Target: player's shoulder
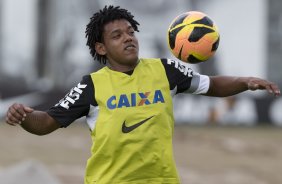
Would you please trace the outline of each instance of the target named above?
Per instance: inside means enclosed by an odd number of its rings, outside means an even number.
[[[157,64],[161,65],[160,64],[164,66],[166,68],[164,69],[171,68],[177,69],[182,68],[189,68],[189,65],[188,64],[178,60],[174,60],[169,58],[141,58],[140,60],[143,65],[152,65]]]
[[[82,79],[80,83],[89,84],[91,82],[91,78],[90,74],[89,74],[82,76]]]
[[[183,62],[179,60],[176,60],[168,58],[141,58],[140,60],[144,62],[142,63],[149,64],[158,63],[162,63],[164,65],[168,65],[174,67],[183,66],[183,65],[187,67],[189,67],[189,65],[188,64]]]
[[[167,58],[160,58],[161,61],[164,65],[168,65],[174,67],[179,66],[179,65],[188,67],[190,66],[186,63],[180,60],[178,60]]]
[[[80,82],[79,82],[75,88],[76,90],[77,88],[82,90],[85,91],[89,91],[86,93],[90,92],[90,94],[94,88],[94,84],[93,83],[90,75],[89,74],[82,76],[82,78]],[[90,88],[90,91],[89,90]]]
[[[192,68],[190,68],[189,64],[179,60],[177,60],[166,58],[162,58],[161,61],[164,67],[167,72],[168,73],[172,73],[179,72],[177,73],[182,74],[186,76],[191,77],[193,76],[193,72]]]
[[[96,75],[105,75],[107,72],[107,68],[105,65],[104,67],[96,71],[89,74],[90,77],[92,77]]]
[[[140,60],[143,64],[148,65],[149,64],[153,64],[160,63],[161,62],[161,58],[140,58]]]

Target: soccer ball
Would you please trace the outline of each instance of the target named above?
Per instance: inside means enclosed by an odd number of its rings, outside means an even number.
[[[174,19],[169,27],[168,32],[168,44],[171,51],[174,56],[183,61],[194,64],[206,61],[213,56],[218,47],[220,38],[219,32],[217,27],[213,21],[205,14],[201,12],[195,11],[192,11],[181,14]]]

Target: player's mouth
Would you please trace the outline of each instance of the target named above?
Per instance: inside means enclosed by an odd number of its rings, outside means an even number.
[[[127,51],[134,50],[136,49],[136,46],[132,44],[128,44],[130,45],[125,46],[124,50],[129,50]]]

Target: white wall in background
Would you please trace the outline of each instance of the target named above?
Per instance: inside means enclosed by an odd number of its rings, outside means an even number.
[[[30,75],[32,63],[34,60],[34,55],[35,49],[34,45],[36,40],[36,12],[35,8],[37,0],[27,0],[23,1],[15,0],[2,0],[3,10],[2,14],[3,16],[3,53],[3,58],[4,62],[3,67],[3,71],[8,75],[21,76],[26,73]]]
[[[212,1],[204,0],[205,1],[200,1],[198,6],[200,10],[205,12],[215,21],[219,28],[221,36],[219,48],[216,54],[218,58],[218,64],[221,73],[226,75],[253,76],[266,77],[267,65],[266,61],[267,43],[267,0],[235,0],[237,1],[229,0],[210,0]]]
[[[165,46],[167,45],[166,41],[167,37],[166,33],[169,25],[173,18],[186,11],[195,10],[202,11],[206,13],[215,21],[219,28],[221,36],[220,44],[216,56],[218,59],[218,66],[221,74],[230,75],[236,75],[266,77],[267,28],[267,0],[235,0],[237,1],[229,0],[209,0],[196,1],[196,7],[192,7],[192,3],[188,1],[178,0],[174,2],[170,1],[159,0],[154,3],[150,3],[146,0],[138,3],[129,0],[121,1],[114,1],[114,0],[105,2],[100,0],[100,3],[104,5],[111,3],[121,6],[130,10],[135,15],[137,20],[141,23],[140,28],[141,32],[138,34],[140,38],[140,55],[148,57],[156,57],[153,42],[155,38],[162,39]],[[163,6],[163,11],[161,11],[157,8]]]

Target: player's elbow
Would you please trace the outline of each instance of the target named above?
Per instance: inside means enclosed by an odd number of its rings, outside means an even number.
[[[30,133],[38,136],[42,136],[47,135],[53,132],[55,130],[49,130],[51,129],[45,130],[29,130],[25,129],[26,131]]]
[[[42,136],[47,135],[53,132],[54,131],[41,131],[43,132],[39,132],[33,133],[38,136]]]

